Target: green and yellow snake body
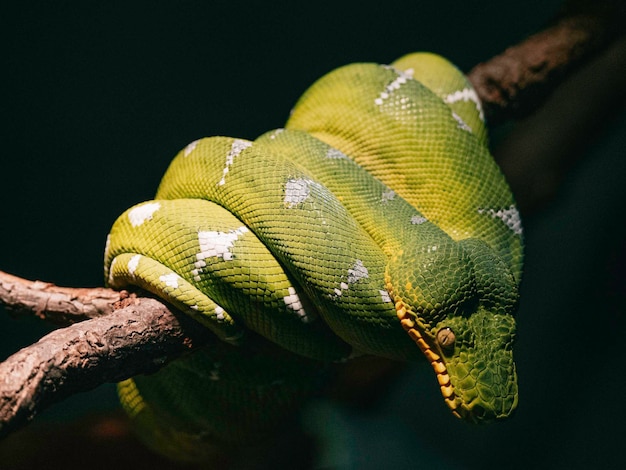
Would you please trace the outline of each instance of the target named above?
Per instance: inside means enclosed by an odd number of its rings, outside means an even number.
[[[456,416],[473,421],[487,421],[508,416],[517,405],[517,384],[512,352],[515,329],[514,313],[522,267],[522,228],[510,189],[489,153],[480,103],[467,79],[443,58],[429,53],[408,54],[390,66],[362,63],[339,68],[319,80],[299,100],[285,126],[251,141],[221,137],[204,138],[187,145],[170,164],[154,199],[131,208],[114,223],[106,247],[105,274],[109,285],[118,289],[130,284],[148,289],[196,319],[215,333],[215,342],[168,364],[156,374],[129,379],[119,385],[121,400],[148,443],[165,454],[188,460],[204,458],[215,444],[249,440],[285,421],[298,403],[319,386],[326,364],[365,354],[412,361],[425,356],[434,369],[446,404]]]

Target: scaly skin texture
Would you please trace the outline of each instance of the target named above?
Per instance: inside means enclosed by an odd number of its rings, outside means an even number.
[[[510,191],[486,147],[487,139],[479,101],[466,78],[442,57],[425,53],[406,56],[390,66],[355,64],[341,68],[320,79],[301,97],[285,127],[268,133],[253,141],[220,137],[197,140],[178,153],[164,177],[154,200],[137,205],[120,216],[111,230],[105,257],[106,282],[117,289],[132,283],[154,292],[214,331],[216,343],[171,363],[150,377],[136,377],[119,385],[121,400],[148,444],[165,454],[184,460],[209,459],[219,448],[252,439],[283,424],[297,407],[322,381],[327,364],[368,353],[400,360],[427,359],[433,367],[446,404],[456,416],[472,421],[488,421],[509,416],[517,405],[517,384],[512,352],[515,329],[514,313],[522,267],[521,223]]]

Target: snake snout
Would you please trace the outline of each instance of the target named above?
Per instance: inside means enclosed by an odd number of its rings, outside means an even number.
[[[508,315],[493,314],[484,310],[479,310],[468,318],[455,317],[445,321],[445,327],[440,327],[439,332],[449,329],[454,332],[454,346],[446,349],[441,348],[442,357],[452,389],[451,393],[441,388],[446,402],[456,416],[468,421],[478,423],[485,423],[509,417],[517,406],[517,378],[512,351],[512,344],[514,337],[515,322],[512,316]],[[449,334],[437,334],[447,339]]]

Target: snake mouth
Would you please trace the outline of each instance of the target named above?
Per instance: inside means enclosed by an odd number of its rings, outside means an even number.
[[[510,416],[517,405],[517,399],[504,409],[495,410],[477,396],[467,401],[461,395],[457,394],[444,359],[439,353],[434,350],[424,338],[422,333],[418,328],[412,314],[408,312],[403,302],[399,300],[395,304],[397,315],[403,328],[419,348],[431,365],[436,374],[437,380],[445,403],[455,417],[477,424],[485,424],[501,418]]]
[[[435,352],[423,337],[421,333],[416,327],[416,323],[408,312],[402,301],[398,301],[395,305],[398,317],[403,328],[417,345],[431,365],[436,374],[437,380],[439,384],[441,393],[446,404],[454,416],[467,419],[473,413],[468,409],[461,406],[461,400],[455,393],[447,368],[441,355]]]

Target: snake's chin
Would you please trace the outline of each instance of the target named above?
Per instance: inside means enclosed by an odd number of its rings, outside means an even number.
[[[447,391],[442,390],[445,402],[455,416],[467,422],[478,424],[487,424],[495,421],[499,421],[512,417],[517,409],[518,401],[518,396],[515,388],[512,394],[495,397],[493,401],[486,401],[480,397],[472,393],[471,398],[462,396],[463,390],[457,394],[453,388],[451,396],[447,397]],[[515,370],[513,370],[513,384],[516,384],[517,378]]]
[[[424,355],[431,365],[436,375],[444,401],[454,416],[465,421],[478,424],[485,424],[512,416],[518,401],[517,394],[515,394],[509,406],[499,407],[485,402],[477,397],[468,402],[464,401],[462,396],[456,393],[450,373],[444,359],[440,353],[433,348],[423,336],[414,319],[402,302],[398,301],[396,305],[397,314],[402,326]]]
[[[473,402],[468,404],[462,403],[454,405],[454,408],[450,408],[454,416],[455,416],[465,421],[477,424],[488,424],[503,419],[512,417],[515,413],[517,405],[517,397],[511,406],[508,410],[497,412],[489,407],[479,403]],[[448,401],[445,402],[450,406]]]

